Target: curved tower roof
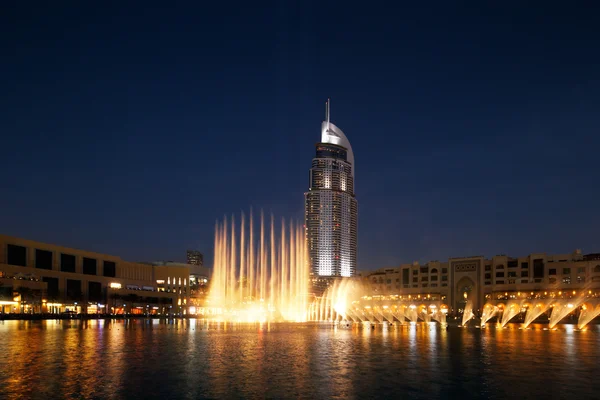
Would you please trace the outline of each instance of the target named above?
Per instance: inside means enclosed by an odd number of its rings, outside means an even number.
[[[354,157],[351,145],[348,139],[342,130],[334,124],[330,122],[330,99],[328,99],[326,105],[326,120],[322,122],[321,135],[321,143],[329,143],[341,146],[347,149],[348,153],[347,152],[348,161],[352,167],[352,175],[354,178],[355,172],[355,168]]]

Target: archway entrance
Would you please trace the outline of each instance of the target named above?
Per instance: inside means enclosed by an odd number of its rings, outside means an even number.
[[[454,303],[453,305],[455,314],[462,315],[468,300],[474,302],[476,301],[475,296],[476,298],[475,283],[471,278],[467,277],[462,277],[455,286],[454,291]]]

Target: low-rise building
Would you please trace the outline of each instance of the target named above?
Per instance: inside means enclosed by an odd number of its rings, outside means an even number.
[[[190,269],[186,264],[175,266],[129,262],[115,256],[70,248],[23,239],[0,234],[0,313],[59,313],[63,312],[121,314],[125,313],[138,314],[186,314],[189,301],[190,291],[189,283]]]
[[[521,257],[512,257],[505,255],[498,255],[488,259],[483,256],[455,257],[442,262],[434,260],[424,264],[416,262],[395,267],[381,268],[370,272],[364,271],[361,275],[368,283],[372,295],[408,297],[426,297],[438,299],[449,306],[450,312],[462,312],[468,299],[472,302],[474,311],[480,312],[484,304],[491,300],[502,300],[527,297],[538,298],[548,296],[570,296],[584,292],[586,296],[600,296],[600,254],[583,254],[579,249],[570,254],[552,255],[544,253],[535,253]]]

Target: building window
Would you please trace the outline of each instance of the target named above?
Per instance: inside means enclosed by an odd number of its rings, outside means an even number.
[[[521,271],[521,277],[528,277],[528,271]]]
[[[556,275],[556,269],[554,268],[550,269],[549,270],[549,275]]]
[[[515,279],[509,279],[508,282],[508,284],[515,284]]]
[[[7,247],[7,264],[11,265],[20,266],[24,267],[28,265],[26,263],[27,259],[27,251],[25,247],[21,246],[14,245],[8,244]]]
[[[577,276],[577,283],[584,283],[585,281],[585,277],[579,276]]]
[[[108,277],[116,277],[116,266],[115,262],[108,261],[104,261],[103,266],[103,276]]]
[[[428,272],[428,267],[426,266],[420,268],[420,273],[425,274],[429,273]]]
[[[563,274],[569,274],[571,273],[571,269],[569,268],[563,268]]]
[[[502,264],[498,265],[497,264],[496,269],[504,269],[504,265]]]
[[[491,265],[485,265],[485,271],[491,271]]]
[[[585,274],[585,269],[587,268],[583,267],[579,267],[577,271],[579,275],[580,274]]]
[[[496,281],[496,285],[504,284],[504,281],[502,280],[498,281]]]
[[[504,272],[496,272],[496,278],[503,277],[504,277]]]
[[[102,290],[101,283],[99,282],[95,282],[89,281],[88,284],[88,299],[93,302],[101,302],[102,300]]]
[[[528,262],[522,262],[521,264],[521,268],[524,269],[528,269]]]
[[[491,285],[491,281],[485,281],[485,283],[483,284],[487,285]]]
[[[431,277],[431,281],[438,281],[438,276],[436,275],[432,276]]]
[[[418,278],[417,277],[413,277],[413,283],[418,282]]]
[[[509,271],[508,273],[508,277],[511,278],[515,278],[517,275],[516,271]]]
[[[507,267],[510,268],[517,268],[518,266],[518,261],[516,260],[512,260],[507,262]]]
[[[447,274],[448,270],[447,268],[442,268],[442,274]]]
[[[423,287],[428,287],[428,284],[427,283],[423,283],[422,286]]]
[[[83,260],[83,274],[92,275],[96,275],[97,273],[96,268],[97,270],[97,260],[92,258],[88,258],[84,257]]]
[[[448,276],[446,275],[445,275],[441,277],[441,281],[445,282],[446,281],[448,280]]]
[[[562,278],[562,283],[565,284],[571,284],[571,277],[569,276],[567,276]]]
[[[55,301],[59,299],[59,285],[58,278],[44,277],[43,276],[42,281],[47,283],[47,296],[48,300],[50,300]]]
[[[76,258],[74,255],[64,254],[61,253],[61,271],[64,272],[68,272],[75,273],[76,271]]]
[[[549,279],[549,283],[551,284],[555,284],[556,282],[556,278],[554,277],[550,277]]]
[[[35,252],[35,264],[36,268],[50,270],[52,269],[52,260],[53,256],[52,252],[49,251],[36,249]]]
[[[418,275],[418,269],[414,269],[413,271],[413,275]]]
[[[486,273],[485,275],[485,279],[488,280],[492,279],[491,278],[491,274],[490,273]]]
[[[543,259],[534,259],[533,262],[534,278],[539,279],[541,279],[538,281],[535,282],[541,282],[541,280],[544,276],[544,263]]]
[[[596,265],[598,266],[595,266],[594,271],[594,273],[600,273],[600,265]]]
[[[67,279],[67,283],[66,287],[67,291],[67,299],[69,300],[76,301],[80,301],[81,299],[81,281],[79,280],[75,280]]]

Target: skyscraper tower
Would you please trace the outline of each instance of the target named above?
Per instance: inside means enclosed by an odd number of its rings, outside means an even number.
[[[357,261],[357,202],[354,191],[354,177],[355,169],[353,152],[350,143],[342,130],[330,122],[330,99],[326,103],[326,117],[321,126],[321,141],[316,144],[316,155],[312,162],[309,180],[309,191],[305,193],[305,219],[306,235],[312,278],[315,283],[325,277],[349,277],[355,275]]]

